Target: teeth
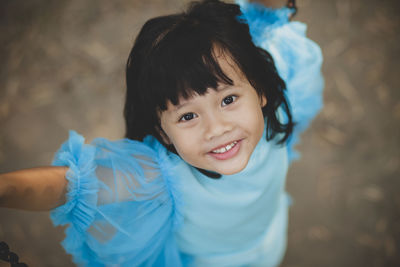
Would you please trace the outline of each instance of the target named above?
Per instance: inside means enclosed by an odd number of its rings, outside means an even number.
[[[237,143],[237,141],[232,142],[231,144],[228,144],[227,146],[211,151],[214,153],[224,153],[228,151],[234,147]]]

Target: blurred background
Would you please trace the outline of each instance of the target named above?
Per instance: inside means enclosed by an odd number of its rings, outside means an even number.
[[[333,266],[400,266],[400,81],[399,77],[400,45],[400,2],[395,0],[298,0],[299,12],[295,19],[308,23],[308,35],[321,45],[325,59],[323,69],[326,82],[324,97],[325,107],[306,133],[298,147],[302,154],[301,159],[292,164],[288,177],[287,189],[294,199],[290,214],[288,249],[282,267]],[[68,130],[73,129],[84,135],[89,142],[96,136],[119,140],[124,134],[122,111],[124,94],[124,64],[137,32],[146,20],[152,17],[181,10],[187,1],[177,0],[114,0],[57,1],[53,0],[1,0],[0,8],[0,172],[50,164],[55,151],[68,136]],[[64,236],[62,227],[53,228],[47,212],[31,212],[0,209],[0,241],[5,240],[21,261],[33,266],[74,266],[69,255],[65,254],[60,244]]]

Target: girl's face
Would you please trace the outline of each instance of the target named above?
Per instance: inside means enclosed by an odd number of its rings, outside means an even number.
[[[261,108],[266,105],[267,101],[265,97],[260,98],[236,65],[229,57],[222,55],[217,57],[219,65],[225,74],[233,81],[233,86],[222,84],[216,90],[210,89],[203,95],[196,95],[188,99],[182,99],[177,106],[169,102],[166,110],[160,114],[161,126],[164,132],[164,141],[168,144],[173,144],[176,150],[183,160],[195,167],[226,175],[238,173],[246,167],[252,153],[263,134],[264,126],[264,120]]]

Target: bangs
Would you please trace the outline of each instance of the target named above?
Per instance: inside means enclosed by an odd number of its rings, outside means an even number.
[[[224,84],[233,85],[233,81],[223,72],[218,62],[218,57],[223,56],[228,57],[230,53],[226,47],[214,37],[209,27],[181,23],[170,31],[162,36],[161,40],[158,40],[153,49],[154,53],[152,57],[154,61],[151,65],[153,67],[151,80],[152,78],[153,101],[156,100],[156,105],[162,111],[166,110],[168,100],[174,105],[178,105],[181,98],[187,99],[195,95],[204,95],[209,88],[216,89],[219,84]]]

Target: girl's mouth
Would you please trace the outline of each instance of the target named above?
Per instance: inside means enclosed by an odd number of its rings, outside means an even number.
[[[241,140],[237,140],[230,143],[213,150],[208,153],[210,155],[215,158],[219,160],[225,160],[231,158],[236,155],[240,148],[241,142]]]

